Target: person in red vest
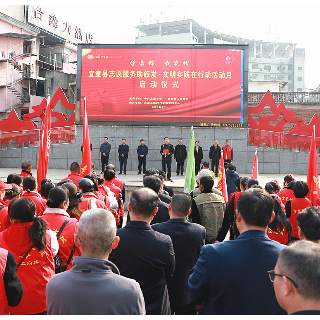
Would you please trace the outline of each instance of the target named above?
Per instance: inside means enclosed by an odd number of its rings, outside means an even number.
[[[0,315],[9,315],[10,311],[9,307],[16,307],[20,302],[22,298],[23,292],[23,288],[21,282],[16,273],[17,265],[13,254],[6,249],[0,248]]]
[[[41,188],[40,193],[43,199],[48,200],[49,193],[51,189],[55,187],[54,183],[51,180],[47,179],[43,179],[41,182]],[[44,181],[45,180],[47,181]]]
[[[107,209],[107,208],[104,202],[98,199],[98,197],[93,193],[94,189],[94,184],[90,179],[86,178],[83,178],[79,180],[78,185],[79,192],[83,195],[83,200],[79,205],[80,208],[83,212],[92,208],[98,208]]]
[[[70,218],[69,214],[66,211],[69,205],[69,191],[60,187],[55,187],[50,190],[48,199],[47,204],[47,208],[41,217],[43,219],[48,223],[49,228],[57,234],[60,230],[65,221],[69,220],[63,228],[61,233],[58,239],[59,244],[59,248],[58,255],[63,266],[68,270],[72,268],[72,263],[74,256],[80,256],[81,254],[79,250],[75,245],[74,240],[74,235],[77,234],[78,226],[78,221],[74,218]]]
[[[118,178],[115,174],[115,177],[112,183],[121,189],[121,193],[123,201],[124,203],[125,201],[125,183],[122,179]],[[112,164],[110,164],[106,166],[106,170],[110,169],[114,171],[116,175],[116,169],[114,165]]]
[[[230,144],[229,140],[226,140],[226,145],[222,147],[223,151],[224,167],[226,168],[228,165],[233,159],[233,149],[231,145]]]
[[[287,201],[294,198],[295,196],[294,197],[293,187],[296,182],[296,180],[293,180],[287,184],[284,188],[280,190],[279,196],[284,206],[286,205]]]
[[[32,166],[30,161],[23,161],[21,165],[21,171],[20,175],[24,178],[23,179],[27,177],[32,176],[31,169],[32,171]]]
[[[105,183],[104,181],[104,186],[108,187],[114,195],[116,199],[118,202],[118,210],[116,220],[118,229],[119,228],[123,227],[122,226],[124,212],[124,208],[122,198],[121,189],[115,185],[114,184],[113,182],[115,177],[115,173],[113,170],[107,169],[109,170],[105,170],[104,175]]]
[[[291,237],[292,225],[291,223],[282,210],[281,201],[279,201],[274,191],[279,187],[274,181],[266,182],[265,189],[270,195],[274,201],[274,208],[275,216],[273,220],[268,224],[267,234],[270,239],[286,245],[291,241]]]
[[[10,184],[5,184],[0,178],[0,231],[2,231],[6,229],[10,224],[10,220],[8,214],[8,209],[7,207],[8,205],[4,200],[6,192],[6,190],[12,189],[12,185]]]
[[[98,197],[98,199],[105,203],[106,206],[109,211],[110,209],[110,203],[107,192],[106,192],[103,190],[99,189],[98,184],[98,180],[97,176],[91,173],[92,174],[89,174],[85,175],[85,178],[87,178],[91,180],[94,184],[94,189],[93,193]]]
[[[21,198],[29,198],[33,200],[36,206],[36,214],[37,216],[41,216],[45,210],[46,208],[46,200],[42,198],[40,194],[37,191],[38,187],[37,182],[35,178],[31,176],[24,178],[23,183],[23,190],[24,190],[21,196]]]
[[[54,233],[48,230],[47,222],[40,218],[35,216],[36,210],[35,203],[29,198],[21,198],[23,199],[13,200],[10,213],[11,225],[4,231],[0,233],[0,246],[13,254],[18,265],[18,269],[16,272],[23,286],[23,294],[20,304],[14,307],[10,307],[10,314],[18,315],[27,314],[46,314],[47,310],[46,299],[46,286],[51,277],[55,274],[54,257],[58,250],[58,245]]]
[[[309,188],[307,183],[303,181],[296,181],[296,182],[293,187],[293,191],[295,196],[295,198],[288,200],[285,207],[286,211],[286,215],[292,224],[292,230],[291,237],[292,235],[292,240],[299,240],[297,217],[300,212],[306,208],[309,207],[313,206],[312,202],[307,198],[305,197],[307,196],[309,192]]]
[[[75,184],[77,187],[78,183],[78,182],[82,177],[80,176],[81,166],[78,162],[72,162],[70,166],[70,173],[67,177],[62,179],[61,181],[70,180],[72,180]]]

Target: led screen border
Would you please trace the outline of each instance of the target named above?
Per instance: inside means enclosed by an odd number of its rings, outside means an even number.
[[[249,50],[249,45],[211,44],[79,44],[77,50],[77,69],[76,84],[77,88],[76,101],[76,109],[75,113],[76,124],[81,124],[80,115],[81,85],[82,57],[82,49],[104,49],[113,48],[118,49],[125,48],[136,49],[140,48],[167,49],[209,49],[213,50],[218,49],[241,50],[241,118],[242,124],[214,123],[187,123],[165,122],[123,122],[89,121],[90,124],[103,125],[112,125],[157,126],[188,126],[192,125],[198,127],[202,126],[241,127],[248,127],[248,84]]]

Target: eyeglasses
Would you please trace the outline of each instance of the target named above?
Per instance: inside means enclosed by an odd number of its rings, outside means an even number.
[[[269,271],[267,271],[267,272],[269,276],[270,281],[273,282],[274,282],[275,278],[275,276],[279,276],[283,277],[284,276],[292,282],[297,289],[298,287],[298,286],[295,281],[292,280],[292,279],[285,275],[275,273],[275,271],[273,270]]]

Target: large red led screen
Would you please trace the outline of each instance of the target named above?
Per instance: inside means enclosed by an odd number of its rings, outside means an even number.
[[[86,96],[88,120],[93,121],[137,123],[190,124],[199,125],[203,123],[220,124],[243,124],[243,50],[219,49],[175,48],[82,48],[81,79],[81,107]]]

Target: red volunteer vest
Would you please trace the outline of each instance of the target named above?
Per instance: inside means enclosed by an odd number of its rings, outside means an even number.
[[[46,299],[46,286],[51,277],[55,274],[55,270],[53,256],[51,249],[51,239],[49,231],[47,231],[46,242],[46,247],[40,251],[35,247],[33,247],[18,269],[16,273],[23,286],[23,294],[22,299],[19,305],[15,307],[9,307],[10,313],[16,315],[41,313],[47,310]],[[0,233],[0,247],[4,248],[13,254],[17,263],[17,265],[28,250],[32,244],[28,232],[33,223],[32,221],[27,223],[17,223],[12,225],[4,231]]]
[[[40,194],[34,191],[29,192],[25,191],[24,191],[21,196],[21,198],[25,198],[23,197],[29,198],[33,200],[36,206],[36,216],[41,216],[45,210],[46,208],[46,200],[42,198]]]
[[[239,198],[243,192],[241,191],[236,191],[234,201],[234,215],[236,211],[236,204]]]
[[[121,192],[122,189],[115,185],[114,182],[115,178],[112,182],[106,181],[105,180],[104,185],[110,188],[110,189],[114,194],[117,200],[119,199],[119,191]],[[122,201],[122,207],[120,210],[118,207],[118,214],[119,216],[123,216],[124,215],[124,211],[123,200]]]
[[[285,188],[280,190],[280,195],[279,195],[281,199],[281,201],[285,207],[287,201],[294,198],[294,196],[295,198],[294,193],[292,189],[290,189]]]
[[[98,209],[99,208],[105,209],[106,205],[105,203],[97,198],[97,196],[93,195],[83,195],[83,200],[79,205],[80,208],[83,212],[87,210],[91,209],[91,203],[94,202],[96,202],[95,203]],[[90,200],[88,204],[88,199]]]
[[[231,159],[231,154],[232,146],[226,147],[225,145],[223,148],[223,159]]]
[[[78,186],[78,181],[83,178],[79,175],[81,174],[74,173],[70,173],[67,177],[61,180],[62,181],[68,180],[72,180],[75,184],[77,188]]]
[[[121,193],[122,192],[124,184],[123,180],[119,179],[120,178],[115,177],[113,181],[113,184],[121,189]]]
[[[298,238],[299,237],[298,232],[297,215],[303,210],[308,207],[312,206],[312,204],[310,200],[306,198],[294,198],[290,200],[291,204],[291,215],[289,219],[291,221],[292,225],[292,230],[291,235]]]
[[[58,239],[59,247],[58,255],[63,265],[65,265],[68,260],[74,245],[74,234],[77,234],[78,230],[78,220],[74,218],[71,218],[66,225],[63,230]],[[69,217],[63,214],[57,213],[46,213],[40,217],[49,223],[49,228],[57,234],[65,220],[69,218]],[[77,247],[76,248],[71,261],[66,270],[71,270],[72,266],[73,257],[82,255]]]
[[[283,228],[281,232],[279,227],[278,225],[277,231],[274,231],[268,227],[267,232],[267,234],[270,239],[278,242],[285,245],[288,243],[289,239],[288,233],[284,225],[283,224]]]
[[[4,284],[3,277],[5,271],[8,252],[8,251],[2,248],[0,248],[0,303],[0,314],[3,315],[9,315],[10,313],[6,292]]]
[[[102,190],[101,192],[101,187],[100,189],[98,185],[98,187],[99,191],[94,191],[93,193],[97,196],[98,200],[99,200],[105,203],[105,205],[108,209],[109,211],[110,209],[110,202],[107,194],[103,189],[102,187],[103,192]]]
[[[4,231],[7,228],[11,225],[10,219],[8,213],[8,209],[7,207],[3,207],[0,211],[0,232]],[[1,205],[0,205],[1,208],[3,206]]]
[[[23,179],[27,177],[32,176],[31,174],[27,172],[21,171],[20,175],[24,178]]]

